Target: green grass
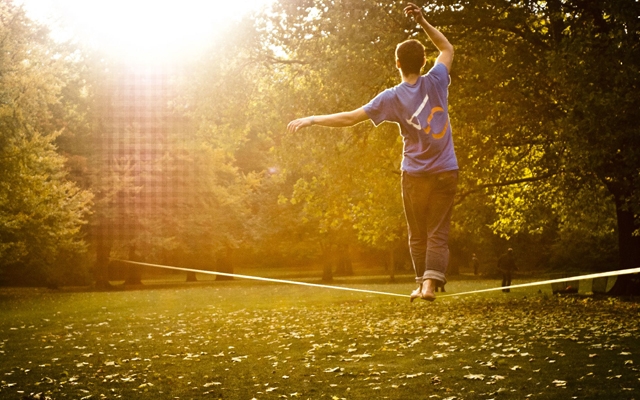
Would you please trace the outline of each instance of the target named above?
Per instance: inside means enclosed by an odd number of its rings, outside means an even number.
[[[147,282],[143,289],[107,292],[50,291],[37,289],[2,289],[0,293],[0,399],[44,398],[97,399],[248,399],[493,399],[640,399],[640,357],[639,304],[603,298],[552,296],[547,287],[441,298],[432,304],[422,301],[411,304],[406,298],[237,280],[229,282],[202,282],[189,285],[166,282]],[[354,278],[337,280],[356,288],[407,294],[414,288],[409,279],[387,284],[385,277],[369,277],[369,281]],[[495,286],[497,281],[463,280],[448,283],[448,294]]]

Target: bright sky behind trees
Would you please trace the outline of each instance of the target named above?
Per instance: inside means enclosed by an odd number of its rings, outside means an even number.
[[[16,0],[16,4],[23,4],[29,16],[45,23],[52,28],[54,38],[61,40],[72,38],[88,43],[92,46],[135,63],[149,63],[175,61],[179,58],[195,55],[223,32],[229,23],[259,10],[273,0],[247,0],[240,3],[216,0],[211,1],[193,0],[184,0],[179,2],[167,1],[137,0],[90,1],[82,0]]]

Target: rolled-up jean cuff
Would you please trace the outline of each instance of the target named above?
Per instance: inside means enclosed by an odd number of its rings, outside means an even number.
[[[444,273],[438,271],[432,270],[427,270],[422,277],[416,277],[416,281],[419,285],[428,279],[431,279],[436,280],[440,282],[444,285],[447,281]]]

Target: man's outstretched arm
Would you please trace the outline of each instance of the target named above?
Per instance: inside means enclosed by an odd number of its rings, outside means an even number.
[[[436,61],[444,64],[450,72],[454,54],[453,47],[446,37],[442,33],[427,22],[422,13],[422,9],[414,4],[412,3],[407,3],[409,4],[404,10],[405,14],[412,17],[423,29],[432,42],[440,52],[439,56],[437,57]]]
[[[317,125],[329,127],[346,127],[355,125],[370,118],[369,117],[362,107],[355,110],[351,111],[325,115],[320,115],[301,118],[292,121],[288,124],[287,129],[290,133],[296,132],[298,130],[313,125]]]

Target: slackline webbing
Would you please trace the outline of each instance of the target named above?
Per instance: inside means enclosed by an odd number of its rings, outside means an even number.
[[[133,264],[181,271],[224,276],[253,280],[297,285],[340,290],[382,295],[401,297],[410,297],[410,295],[361,289],[329,285],[318,284],[303,282],[261,277],[257,276],[245,275],[203,270],[194,269],[163,265],[118,259],[112,259],[116,261]],[[563,278],[532,282],[507,286],[502,286],[458,293],[450,293],[438,295],[439,298],[444,297],[460,296],[507,289],[528,287],[545,285],[570,281],[581,280],[630,274],[640,273],[640,268],[628,269],[568,277]]]
[[[483,289],[465,292],[441,295],[438,297],[458,296],[499,290],[524,287],[537,286],[570,281],[583,280],[605,277],[640,273],[640,268],[632,268],[634,269],[629,269],[584,275],[579,275],[575,276],[549,280],[533,282],[508,286]]]
[[[127,263],[177,270],[191,272],[214,275],[218,275],[238,278],[262,281],[270,282],[291,284],[296,285],[316,287],[359,292],[372,294],[387,295],[401,297],[409,297],[409,296],[402,294],[367,290],[363,289],[350,288],[337,286],[317,284],[304,282],[277,279],[246,275],[235,274],[186,268],[162,265],[123,260],[113,260]]]

